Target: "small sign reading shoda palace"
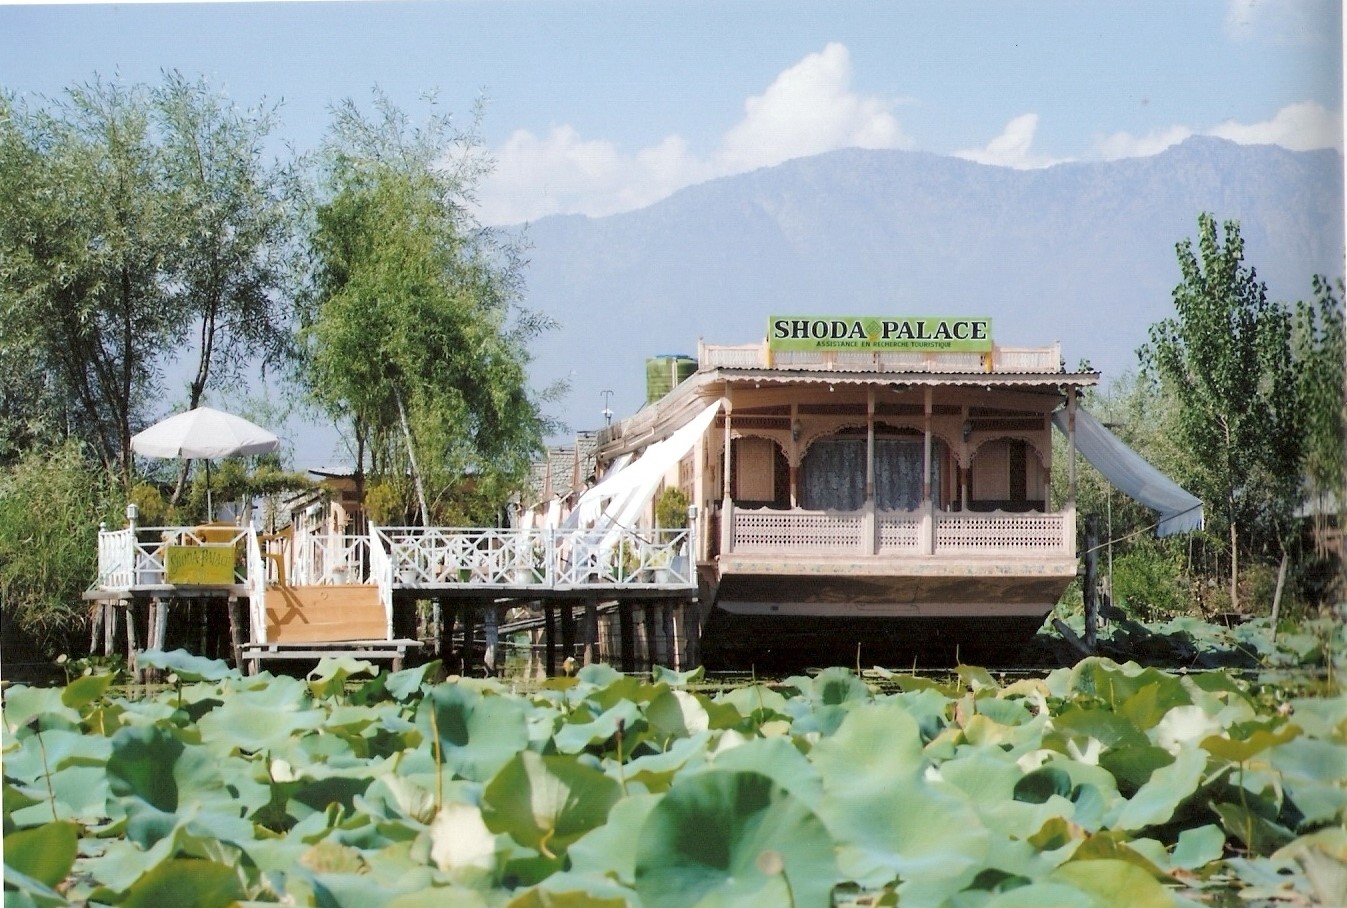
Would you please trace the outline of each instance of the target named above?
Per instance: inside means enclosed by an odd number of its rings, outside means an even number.
[[[848,351],[863,352],[888,350],[990,352],[992,345],[990,318],[972,317],[770,316],[768,330],[769,348],[774,351]]]

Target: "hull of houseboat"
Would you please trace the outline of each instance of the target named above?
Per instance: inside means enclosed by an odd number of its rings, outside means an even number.
[[[977,617],[895,617],[837,613],[826,616],[740,614],[713,607],[703,626],[703,661],[709,671],[752,671],[758,674],[796,673],[816,666],[843,665],[863,668],[882,667],[897,670],[947,668],[960,664],[973,664],[991,668],[1037,667],[1053,663],[1054,655],[1038,644],[1036,635],[1045,620],[1042,614],[1013,614]]]
[[[893,666],[945,666],[972,661],[994,665],[1036,664],[1043,658],[1032,640],[1075,574],[1075,563],[1062,559],[1035,564],[936,565],[915,563],[903,575],[859,576],[842,574],[724,575],[704,635],[708,668],[720,669],[796,670],[814,664],[857,664]]]

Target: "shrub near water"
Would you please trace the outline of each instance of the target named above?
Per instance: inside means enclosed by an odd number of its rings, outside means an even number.
[[[239,675],[221,664],[178,653],[149,653],[144,661],[173,673],[171,687],[138,700],[117,695],[101,676],[82,677],[63,689],[10,688],[4,706],[4,818],[7,904],[216,905],[273,903],[334,906],[610,906],[900,904],[904,906],[1184,905],[1238,892],[1244,899],[1343,904],[1347,885],[1347,697],[1282,699],[1219,673],[1180,675],[1095,658],[1047,676],[1003,685],[982,669],[963,667],[949,683],[877,671],[863,678],[843,669],[710,695],[696,689],[697,676],[661,670],[645,681],[595,665],[522,696],[493,681],[430,682],[435,665],[387,675],[355,660],[327,660],[307,679]]]

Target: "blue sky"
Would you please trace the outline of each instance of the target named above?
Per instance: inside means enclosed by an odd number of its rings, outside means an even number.
[[[302,151],[314,148],[327,126],[329,104],[348,96],[367,102],[375,84],[416,118],[429,111],[420,98],[434,90],[439,109],[466,118],[478,97],[487,99],[483,136],[498,168],[480,188],[482,220],[507,225],[556,213],[609,214],[650,204],[687,185],[846,146],[911,149],[1017,168],[1152,154],[1197,133],[1300,149],[1342,146],[1342,12],[1336,0],[1163,0],[1036,2],[867,0],[835,3],[762,0],[575,2],[568,0],[170,4],[12,5],[0,0],[0,86],[9,91],[52,96],[95,75],[154,83],[165,68],[205,76],[246,107],[265,99],[282,102],[277,140]],[[339,460],[332,431],[289,430],[300,467]]]
[[[282,103],[279,136],[301,150],[313,147],[326,127],[329,103],[348,96],[365,101],[376,84],[404,107],[424,113],[421,95],[436,90],[439,108],[466,117],[477,97],[486,97],[485,138],[498,170],[481,188],[483,220],[509,224],[563,211],[601,215],[646,205],[685,185],[839,147],[854,146],[914,149],[1018,168],[1152,153],[1196,133],[1303,148],[1342,146],[1342,5],[1330,0],[1211,0],[1176,2],[733,2],[433,2],[418,2],[316,2],[191,4],[0,5],[0,84],[10,90],[51,95],[94,74],[154,82],[167,67],[207,76],[246,106],[264,97]]]

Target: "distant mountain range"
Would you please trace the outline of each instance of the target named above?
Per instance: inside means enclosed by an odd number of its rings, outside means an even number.
[[[993,319],[995,341],[1007,345],[1044,345],[1060,339],[1068,367],[1085,357],[1108,378],[1136,367],[1135,349],[1146,341],[1148,325],[1172,313],[1171,292],[1179,280],[1174,244],[1195,234],[1199,212],[1240,223],[1248,263],[1278,300],[1309,298],[1312,274],[1344,274],[1343,159],[1337,151],[1292,152],[1276,146],[1246,146],[1212,138],[1194,138],[1152,157],[1017,171],[919,152],[842,150],[693,186],[642,210],[607,217],[551,216],[529,226],[528,304],[563,324],[535,345],[534,381],[539,386],[567,378],[571,390],[550,411],[573,431],[601,427],[606,388],[618,419],[644,403],[644,359],[669,352],[695,354],[699,337],[715,344],[761,341],[769,314],[987,315]]]

